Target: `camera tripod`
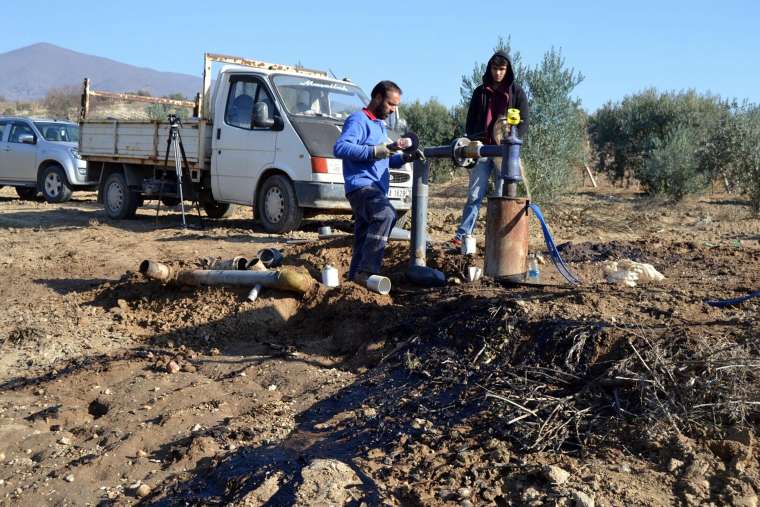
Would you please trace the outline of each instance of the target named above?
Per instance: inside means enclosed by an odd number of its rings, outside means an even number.
[[[183,165],[189,168],[180,130],[182,123],[180,118],[174,114],[168,114],[169,130],[169,135],[167,139],[167,144],[164,161],[164,166],[168,167],[169,152],[172,151],[175,164],[175,171],[177,182],[177,189],[181,208],[182,222],[183,228],[187,228],[186,213],[184,203],[184,194]],[[164,179],[162,176],[156,213],[157,220],[160,209],[163,190]],[[202,222],[199,205],[197,198],[194,202],[198,212],[199,218]]]

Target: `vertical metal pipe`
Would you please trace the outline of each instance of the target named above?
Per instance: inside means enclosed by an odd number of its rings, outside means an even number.
[[[486,241],[484,275],[496,278],[506,278],[513,281],[522,281],[526,270],[528,247],[528,209],[526,200],[503,197],[495,197],[488,200],[486,223]]]
[[[429,184],[429,162],[417,160],[413,162],[412,212],[412,235],[411,262],[413,266],[426,266],[426,240]]]

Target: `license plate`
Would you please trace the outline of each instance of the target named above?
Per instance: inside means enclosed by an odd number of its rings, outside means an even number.
[[[388,197],[391,199],[396,199],[403,200],[407,199],[410,195],[410,189],[407,188],[391,187],[388,193]]]

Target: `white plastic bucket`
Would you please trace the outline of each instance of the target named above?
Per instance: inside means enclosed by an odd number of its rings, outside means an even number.
[[[322,271],[321,275],[323,284],[329,287],[336,287],[340,285],[339,278],[339,274],[337,269],[331,265],[327,265]]]
[[[463,255],[474,255],[476,252],[476,240],[474,236],[470,235],[465,235],[463,238],[461,249]]]

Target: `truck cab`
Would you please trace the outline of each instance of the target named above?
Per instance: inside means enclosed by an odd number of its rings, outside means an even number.
[[[346,117],[366,106],[370,100],[359,87],[350,82],[289,72],[253,69],[241,66],[227,65],[219,73],[212,108],[213,123],[211,167],[211,189],[215,200],[252,206],[265,229],[271,232],[285,232],[298,227],[305,213],[350,212],[350,207],[344,192],[341,160],[334,158],[332,151]],[[390,201],[401,214],[410,208],[411,201],[411,168],[407,165],[391,171]],[[389,143],[398,136],[397,132],[389,130]]]

